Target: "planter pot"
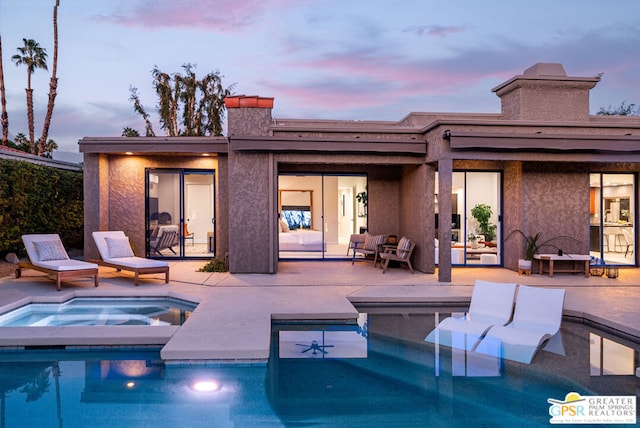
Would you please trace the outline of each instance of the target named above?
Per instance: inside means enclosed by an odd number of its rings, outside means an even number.
[[[519,259],[518,262],[518,274],[520,275],[523,273],[527,274],[525,275],[530,275],[532,263],[532,261],[530,260]]]
[[[522,269],[528,269],[530,270],[532,265],[532,261],[530,260],[519,259],[518,263],[518,267]]]

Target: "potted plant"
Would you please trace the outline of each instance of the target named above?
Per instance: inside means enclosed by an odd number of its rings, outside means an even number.
[[[359,192],[361,193],[356,194],[356,199],[361,205],[362,203],[363,210],[361,213],[359,210],[358,216],[361,217],[365,217],[367,214],[368,197],[366,191]]]
[[[534,235],[528,235],[518,229],[511,232],[506,239],[509,239],[512,235],[517,233],[523,237],[525,241],[525,251],[524,258],[518,260],[518,269],[521,270],[530,271],[532,261],[536,253],[539,253],[540,248],[546,246],[550,246],[556,249],[560,252],[563,252],[560,248],[552,244],[553,241],[562,238],[570,239],[579,242],[578,240],[570,236],[562,235],[553,237],[541,242],[541,238],[542,232],[539,232]]]
[[[484,204],[477,204],[472,208],[471,213],[473,217],[477,220],[478,224],[478,228],[481,235],[484,235],[486,241],[492,241],[494,238],[496,233],[497,225],[489,223],[490,220],[493,213],[490,205]]]

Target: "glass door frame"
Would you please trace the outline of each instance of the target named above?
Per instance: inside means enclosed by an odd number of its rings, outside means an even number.
[[[589,245],[591,254],[599,259],[599,263],[608,265],[631,266],[637,266],[636,257],[637,240],[636,236],[637,230],[636,226],[638,217],[637,208],[637,174],[632,172],[591,172],[590,177],[590,192],[589,211],[590,215],[589,230],[590,241]],[[630,183],[625,181],[619,183],[615,180],[606,180],[607,176],[629,176],[633,178]],[[632,186],[621,194],[617,189],[624,186]],[[606,186],[615,189],[611,194],[605,191]],[[597,186],[593,186],[593,176],[597,176]],[[625,233],[624,229],[631,227],[631,232]],[[631,239],[630,245],[626,239]],[[616,209],[612,209],[615,204]]]
[[[217,208],[216,205],[216,186],[215,181],[216,173],[215,169],[164,168],[145,168],[145,256],[154,259],[209,259],[216,256],[216,225],[215,221]],[[189,256],[185,250],[185,241],[184,237],[185,225],[185,195],[186,191],[185,182],[185,175],[210,175],[212,191],[211,195],[212,209],[213,216],[212,221],[213,237],[212,235],[212,253],[194,255]],[[178,178],[178,184],[177,219],[171,219],[171,224],[177,224],[178,228],[178,237],[177,254],[153,254],[151,248],[151,234],[156,226],[151,218],[153,209],[160,217],[157,197],[151,197],[150,192],[151,176],[154,174],[172,174]],[[207,235],[206,240],[210,239]],[[156,199],[155,203],[152,199]],[[207,241],[204,245],[208,245]]]
[[[310,205],[315,210],[311,213],[313,229],[321,233],[322,245],[321,250],[292,252],[278,248],[278,259],[283,260],[338,260],[351,258],[347,255],[348,239],[344,244],[344,253],[337,250],[333,252],[328,249],[327,234],[332,228],[336,227],[336,242],[340,248],[340,237],[341,229],[345,226],[340,224],[338,218],[334,221],[327,213],[327,205],[331,200],[327,194],[327,178],[335,177],[336,179],[352,177],[364,179],[364,191],[358,186],[353,188],[352,201],[346,201],[342,194],[344,190],[340,182],[336,183],[336,196],[335,205],[336,214],[339,218],[339,213],[351,213],[353,217],[353,233],[358,233],[356,229],[364,223],[364,229],[368,228],[367,223],[366,211],[356,201],[357,192],[367,192],[368,173],[316,172],[303,172],[278,172],[277,200],[276,215],[279,221],[286,215],[281,212],[282,203],[281,198],[282,192],[287,190],[308,191],[309,183],[302,184],[292,189],[287,186],[281,188],[281,177],[299,177],[318,178],[320,182],[314,183],[313,194],[314,201]],[[349,203],[353,205],[352,210],[344,208],[341,204]],[[359,215],[361,211],[365,221]],[[320,209],[319,215],[314,211]],[[280,254],[284,252],[288,254],[284,256]],[[282,232],[278,229],[280,238]]]
[[[461,248],[452,246],[452,266],[503,266],[503,236],[502,225],[503,221],[504,193],[504,173],[500,170],[453,170],[454,182],[456,174],[463,174],[462,184],[463,184],[461,205],[458,201],[455,205],[462,206],[462,211],[458,210],[451,213],[456,216],[457,229],[452,228],[452,244],[456,236],[456,242],[462,243]],[[483,257],[479,250],[474,249],[469,239],[470,232],[478,233],[478,230],[471,230],[470,224],[476,220],[471,215],[472,208],[469,202],[469,174],[493,174],[497,175],[497,186],[495,200],[498,205],[497,211],[494,206],[494,211],[491,218],[496,220],[490,222],[496,225],[495,234],[495,244],[497,248],[495,252],[497,259],[494,263],[488,263],[483,261]],[[469,257],[473,250],[474,258],[477,251],[480,258],[478,263],[469,263]],[[493,255],[494,253],[487,251],[487,254]],[[479,244],[485,247],[490,244]],[[451,195],[457,195],[457,191]],[[452,227],[454,222],[452,217]]]

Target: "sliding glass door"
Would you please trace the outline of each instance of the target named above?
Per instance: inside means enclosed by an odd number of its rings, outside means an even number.
[[[147,169],[146,191],[147,205],[146,215],[147,233],[146,257],[165,258],[209,258],[215,256],[215,198],[214,171],[210,170],[156,169]]]
[[[284,259],[312,259],[345,258],[351,234],[366,230],[367,226],[366,195],[366,175],[318,174],[279,174],[278,203],[279,258]]]
[[[500,172],[453,172],[452,181],[452,223],[451,256],[453,265],[501,265],[501,259],[501,184],[502,177]],[[439,195],[436,186],[436,229],[438,225],[438,208],[437,199],[444,196]]]
[[[635,176],[631,174],[606,174],[596,173],[590,175],[590,251],[592,255],[602,260],[607,264],[624,265],[635,265],[635,198]]]

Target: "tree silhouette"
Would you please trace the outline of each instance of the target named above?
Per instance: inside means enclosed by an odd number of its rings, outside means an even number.
[[[217,136],[222,135],[222,122],[224,118],[225,107],[224,102],[225,97],[231,94],[235,84],[225,88],[222,83],[222,77],[219,71],[207,73],[202,79],[197,79],[194,71],[195,65],[183,64],[184,75],[178,73],[170,74],[162,72],[157,66],[152,70],[153,84],[158,100],[158,110],[160,123],[168,136]],[[147,136],[155,136],[149,118],[140,100],[137,88],[130,87],[130,100],[134,105],[134,111],[139,112],[145,121]]]
[[[34,119],[33,106],[33,90],[31,87],[31,77],[37,68],[47,70],[47,63],[46,65],[47,56],[46,49],[42,48],[35,40],[23,38],[23,46],[18,48],[19,54],[12,55],[12,60],[17,66],[26,65],[27,69],[27,86],[26,90],[27,112],[29,134],[30,150],[32,154],[36,154],[35,147]]]

